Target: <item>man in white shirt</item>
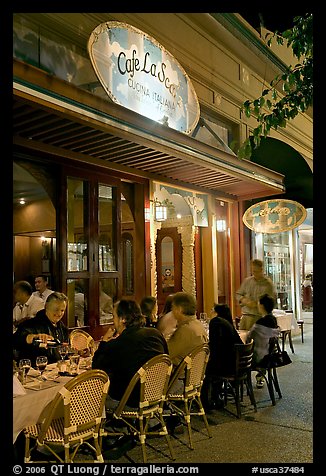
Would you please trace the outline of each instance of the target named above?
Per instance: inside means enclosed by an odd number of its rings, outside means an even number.
[[[44,301],[38,296],[34,295],[32,287],[29,282],[25,281],[19,281],[14,284],[14,300],[16,303],[13,309],[13,318],[14,332],[20,323],[26,320],[34,317],[39,310],[44,309]]]
[[[32,293],[35,296],[39,297],[43,300],[44,304],[46,300],[49,295],[54,292],[54,291],[48,288],[48,284],[47,277],[42,275],[40,275],[35,277],[35,287],[36,291]]]

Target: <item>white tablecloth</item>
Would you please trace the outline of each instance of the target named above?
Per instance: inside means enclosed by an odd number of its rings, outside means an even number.
[[[293,313],[286,313],[282,314],[280,313],[276,313],[274,310],[274,314],[277,320],[278,325],[282,331],[285,330],[296,330],[298,327],[295,317]]]
[[[39,390],[34,390],[26,389],[26,395],[17,396],[13,398],[13,442],[15,442],[18,435],[26,426],[34,424],[40,421],[42,421],[45,409],[65,383],[70,380],[71,377],[60,377],[60,383],[53,383],[51,387]]]

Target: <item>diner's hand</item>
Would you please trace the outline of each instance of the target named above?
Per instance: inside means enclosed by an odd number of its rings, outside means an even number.
[[[119,335],[114,327],[109,327],[108,329],[102,338],[102,341],[107,342],[112,339],[116,338]]]
[[[53,341],[53,336],[46,334],[41,333],[37,334],[31,334],[27,335],[26,340],[27,344],[32,344],[33,340],[36,339],[40,340],[43,344],[47,345],[48,340],[49,341]]]

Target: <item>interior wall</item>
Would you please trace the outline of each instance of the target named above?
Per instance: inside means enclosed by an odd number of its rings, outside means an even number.
[[[40,237],[19,236],[15,236],[14,241],[14,281],[23,280],[31,281],[31,284],[34,285],[34,277],[37,275],[42,273],[42,245]]]
[[[56,216],[55,209],[50,199],[45,199],[14,208],[13,217],[13,234],[19,234],[39,231],[56,230]]]

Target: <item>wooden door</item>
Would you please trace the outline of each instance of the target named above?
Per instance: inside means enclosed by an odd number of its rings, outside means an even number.
[[[166,298],[168,295],[182,290],[182,250],[181,237],[176,228],[163,228],[157,232],[156,249],[157,292],[158,310],[159,314],[163,309]]]

